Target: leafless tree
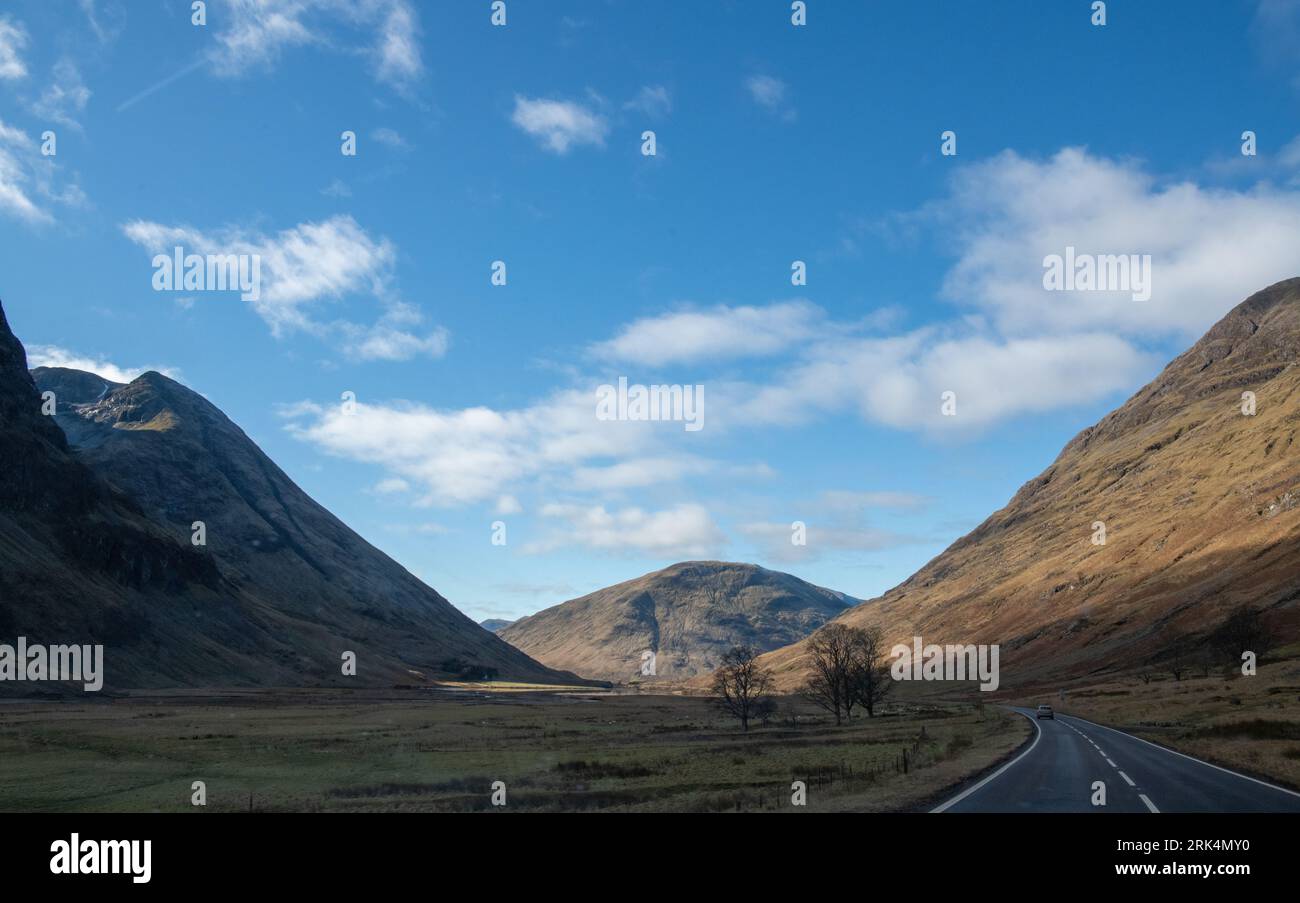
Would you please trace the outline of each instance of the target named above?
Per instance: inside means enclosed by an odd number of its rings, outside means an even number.
[[[852,629],[837,623],[832,623],[821,628],[810,638],[808,646],[812,673],[802,692],[805,697],[834,716],[836,725],[840,725],[851,710],[850,676],[854,655]]]
[[[741,645],[733,648],[723,655],[721,664],[713,675],[713,690],[725,710],[741,721],[742,729],[747,731],[751,717],[762,716],[766,710],[761,702],[770,691],[772,683],[769,673],[757,664],[758,650],[748,645]]]
[[[1226,664],[1240,665],[1243,652],[1254,652],[1257,661],[1263,658],[1272,647],[1274,640],[1272,633],[1264,623],[1261,610],[1243,604],[1231,612],[1221,625],[1211,634],[1209,644],[1218,660]]]
[[[1181,681],[1184,675],[1190,671],[1192,662],[1192,645],[1186,634],[1172,633],[1167,635],[1165,656],[1166,662],[1166,668],[1176,682]]]
[[[848,701],[850,706],[855,703],[865,708],[869,718],[874,716],[876,708],[893,687],[894,683],[885,664],[886,656],[883,631],[876,625],[868,629],[852,629],[850,669],[848,677]]]
[[[762,726],[765,727],[778,715],[778,705],[776,699],[771,696],[762,696],[757,700],[751,713],[752,717],[758,718]]]

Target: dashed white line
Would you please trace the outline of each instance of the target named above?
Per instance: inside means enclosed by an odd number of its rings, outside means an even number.
[[[1160,745],[1128,733],[1089,721],[1078,716],[1069,716],[1073,718],[1120,735],[1147,745],[1166,753],[1183,758],[1234,776],[1295,797],[1300,797],[1300,793],[1211,763]]]
[[[1127,783],[1130,787],[1135,786],[1135,782],[1123,771],[1121,769],[1118,773]]]
[[[1106,758],[1106,761],[1114,768],[1118,768],[1118,767],[1114,761],[1109,758]]]
[[[1139,797],[1147,807],[1151,813],[1159,813],[1159,810],[1145,794],[1139,794]]]

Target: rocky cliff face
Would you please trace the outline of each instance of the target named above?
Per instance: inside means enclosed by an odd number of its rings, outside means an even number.
[[[1291,640],[1300,635],[1300,446],[1300,279],[1292,279],[1257,293],[1237,307],[1128,402],[1074,438],[1044,472],[1024,485],[1008,504],[896,588],[838,618],[852,625],[880,624],[892,644],[920,634],[929,643],[1001,643],[1003,683],[1128,668],[1162,655],[1175,635],[1200,636],[1215,626],[1233,606],[1246,603],[1263,608],[1274,627]],[[807,673],[804,642],[764,657],[786,687],[796,686]],[[1243,392],[1255,396],[1255,414],[1243,414]],[[1097,522],[1105,526],[1105,545],[1094,543]]]
[[[767,651],[807,635],[856,601],[785,574],[746,564],[701,561],[681,563],[558,605],[518,621],[500,631],[502,637],[545,664],[595,678],[616,681],[682,681],[714,671],[726,650],[743,643]],[[655,675],[642,674],[643,656],[647,651],[655,654]]]

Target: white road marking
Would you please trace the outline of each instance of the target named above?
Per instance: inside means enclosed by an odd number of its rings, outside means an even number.
[[[1231,770],[1193,757],[1127,733],[1074,716],[1069,716],[1076,719],[1113,732],[1153,747],[1164,752],[1187,759],[1242,779],[1256,783],[1268,788],[1300,798],[1300,793]]]
[[[1118,767],[1114,761],[1109,758],[1106,758],[1106,760],[1112,767],[1117,768],[1119,768]]]
[[[1017,712],[1031,721],[1037,732],[1033,743],[1024,752],[995,772],[968,789],[937,807],[931,810],[931,814],[942,813],[1001,775],[1032,752],[1043,735],[1036,718]]]
[[[1159,810],[1145,794],[1139,794],[1139,798],[1143,801],[1151,813],[1159,813]]]
[[[1124,771],[1120,770],[1119,773],[1121,777],[1125,780],[1130,787],[1135,786],[1135,783]]]

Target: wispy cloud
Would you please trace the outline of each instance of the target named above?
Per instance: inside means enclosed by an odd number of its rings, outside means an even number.
[[[576,102],[546,99],[532,99],[517,95],[511,119],[515,125],[538,140],[542,147],[562,156],[574,147],[584,145],[603,146],[608,127],[606,119],[591,109]]]
[[[255,256],[261,259],[261,296],[249,302],[277,337],[299,330],[325,338],[339,337],[348,356],[362,360],[404,360],[421,355],[437,357],[446,351],[448,337],[441,328],[421,334],[409,331],[424,319],[419,310],[392,297],[390,286],[397,248],[387,238],[370,236],[351,216],[338,215],[322,221],[303,223],[272,235],[234,225],[208,232],[184,225],[170,225],[140,220],[128,222],[122,228],[127,237],[152,255],[169,254],[179,245],[188,253]],[[321,318],[316,311],[323,303],[355,294],[370,294],[385,307],[382,317],[372,326]]]
[[[95,0],[79,0],[79,4],[98,40],[102,43],[110,43],[118,37],[122,28],[122,21],[125,15],[124,8],[111,1],[106,7],[100,8]]]
[[[409,144],[400,133],[393,129],[388,127],[375,128],[371,133],[371,138],[376,141],[389,147],[400,150],[406,150],[410,148]]]
[[[657,511],[636,507],[608,510],[603,506],[589,506],[566,504],[551,504],[543,507],[540,513],[544,519],[558,520],[562,527],[548,530],[543,538],[524,544],[524,552],[530,554],[547,553],[567,546],[616,554],[679,557],[706,557],[718,554],[727,543],[726,536],[703,505],[683,504]]]
[[[32,112],[48,120],[76,129],[81,129],[79,118],[84,111],[92,93],[85,85],[79,70],[71,59],[63,58],[54,66],[51,79],[43,88],[40,95],[31,105]]]
[[[52,205],[67,207],[83,207],[86,203],[86,197],[77,182],[62,178],[59,168],[52,158],[40,156],[37,143],[20,129],[9,125],[0,119],[0,212],[14,217],[30,225],[48,225],[56,219],[51,211]]]
[[[636,96],[624,104],[624,109],[639,112],[654,119],[661,118],[668,115],[672,109],[671,97],[667,89],[661,85],[648,85],[642,87]]]
[[[745,82],[745,86],[754,102],[760,106],[787,121],[797,118],[797,112],[789,101],[789,86],[782,80],[772,76],[759,74],[748,77]]]
[[[737,531],[755,546],[764,560],[786,563],[811,561],[825,557],[827,553],[848,551],[857,553],[878,551],[913,543],[916,539],[897,532],[869,527],[811,523],[803,523],[802,544],[793,542],[794,533],[793,522],[756,521],[740,524]]]
[[[0,80],[18,80],[27,77],[28,70],[22,54],[28,43],[28,35],[22,23],[8,16],[0,16]]]
[[[656,446],[652,424],[633,422],[612,424],[596,420],[594,384],[591,391],[561,390],[529,407],[501,411],[485,407],[445,410],[407,402],[357,403],[354,410],[344,411],[339,405],[300,404],[285,410],[289,432],[330,455],[377,465],[416,487],[416,500],[422,504],[459,505],[498,499],[520,481],[563,475],[571,483],[573,469],[598,461],[635,459]]]
[[[804,299],[765,306],[721,306],[701,311],[681,311],[637,320],[625,327],[614,338],[594,345],[591,350],[596,356],[607,359],[654,365],[772,355],[797,345],[817,335],[825,319],[824,311]]]
[[[49,223],[53,217],[35,203],[30,194],[32,179],[29,160],[35,152],[35,144],[19,129],[9,126],[0,119],[0,209],[29,223]]]
[[[369,58],[376,79],[400,89],[407,89],[424,71],[420,47],[420,22],[414,5],[408,0],[223,0],[223,15],[214,18],[214,24],[224,23],[216,36],[217,45],[209,55],[216,73],[223,76],[241,76],[253,70],[274,68],[285,50],[306,45],[358,51]],[[347,29],[360,36],[359,46],[334,35],[333,28]]]

